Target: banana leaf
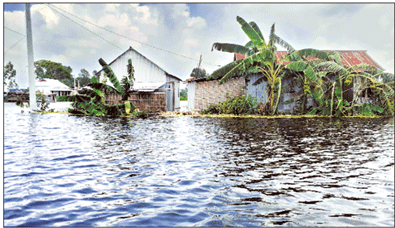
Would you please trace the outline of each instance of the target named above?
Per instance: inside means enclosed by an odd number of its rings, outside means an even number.
[[[110,80],[110,81],[117,90],[121,92],[122,90],[122,88],[117,78],[112,70],[102,58],[100,58],[99,61],[100,64]]]
[[[291,45],[284,40],[280,38],[280,37],[275,34],[273,34],[273,36],[274,42],[285,48],[286,48],[289,53],[293,53],[295,50]]]
[[[249,23],[249,24],[259,36],[263,41],[264,39],[264,38],[261,31],[256,23],[252,21],[252,22]]]
[[[237,20],[242,27],[242,29],[245,33],[259,50],[263,49],[267,46],[265,41],[255,29],[242,18],[238,16],[237,15]]]
[[[97,102],[101,101],[102,97],[95,91],[91,89],[84,88],[78,92],[81,94],[84,94],[94,99],[95,102]]]
[[[77,95],[69,95],[65,96],[67,100],[67,101],[78,102],[88,102],[92,99],[91,98],[90,96],[75,94]]]
[[[117,89],[109,85],[102,83],[89,83],[88,86],[94,89],[96,89],[102,91],[106,94],[108,95],[111,94],[119,94],[117,95],[121,94]]]
[[[220,51],[232,53],[237,53],[247,55],[250,50],[250,49],[240,45],[235,44],[223,43],[217,43],[217,42],[213,44],[212,49],[211,51],[215,50],[213,49]]]
[[[306,48],[308,49],[303,49],[296,51],[293,52],[288,55],[287,54],[286,60],[289,61],[297,61],[308,58],[309,57],[315,58],[328,60],[328,53],[324,51],[319,50],[310,48]]]

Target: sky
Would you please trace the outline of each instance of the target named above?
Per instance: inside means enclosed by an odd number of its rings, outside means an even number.
[[[211,50],[213,43],[218,42],[245,45],[249,40],[236,19],[238,15],[248,22],[252,21],[256,22],[267,41],[272,23],[275,23],[276,34],[297,49],[312,48],[324,50],[366,50],[369,56],[388,72],[394,73],[394,7],[393,3],[379,4],[333,4],[329,3],[281,4],[206,4],[202,3],[186,4],[103,4],[45,4],[31,4],[34,61],[43,59],[61,63],[72,68],[72,73],[76,78],[82,69],[90,71],[102,69],[98,61],[102,57],[108,64],[131,46],[167,72],[184,80],[189,77],[193,69],[198,66],[200,55],[202,55],[201,67],[210,73],[233,60],[233,54]],[[20,88],[28,88],[25,13],[25,4],[12,3],[3,5],[3,30],[4,34],[3,51],[3,64],[11,61],[17,72],[17,82]],[[285,50],[279,46],[277,50]]]

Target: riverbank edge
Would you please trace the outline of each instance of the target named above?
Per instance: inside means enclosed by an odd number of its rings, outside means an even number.
[[[226,114],[206,114],[192,113],[192,114],[173,112],[170,112],[162,114],[159,116],[166,117],[196,117],[207,118],[205,117],[212,118],[261,118],[266,119],[287,118],[386,118],[395,117],[395,116],[366,116],[362,115],[348,116],[335,117],[331,116],[315,115],[280,115],[270,116],[254,115],[240,114],[242,115]]]
[[[183,117],[206,118],[250,118],[255,119],[259,118],[264,119],[276,119],[283,118],[281,119],[302,118],[394,118],[395,116],[365,116],[361,115],[351,116],[346,116],[336,117],[317,115],[282,115],[270,116],[252,115],[248,115],[244,114],[240,115],[228,114],[204,114],[185,112],[166,112],[168,113],[163,113],[155,115],[150,115],[149,117]],[[35,112],[41,114],[64,114],[78,116],[89,116],[91,115],[74,114],[64,111],[56,111],[52,112]],[[118,116],[124,118],[139,118],[130,114],[126,116]]]

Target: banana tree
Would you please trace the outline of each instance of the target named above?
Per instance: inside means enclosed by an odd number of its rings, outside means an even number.
[[[313,109],[310,113],[314,114],[315,113],[334,115],[336,116],[351,115],[355,112],[365,115],[394,115],[394,95],[393,82],[389,82],[385,83],[380,81],[380,77],[388,75],[377,68],[373,66],[365,64],[361,64],[353,66],[344,66],[335,62],[327,61],[316,65],[314,70],[324,75],[329,75],[331,74],[335,76],[334,81],[328,80],[326,82],[326,89],[318,99],[320,103],[320,106]],[[354,98],[351,103],[344,99],[343,94],[343,84],[350,85],[354,81],[355,83],[354,90]],[[357,102],[364,96],[362,95],[369,96],[370,101],[365,99],[363,104]]]
[[[134,111],[135,107],[135,106],[128,101],[128,97],[129,97],[131,93],[131,89],[133,88],[134,80],[134,69],[132,64],[132,60],[130,58],[128,61],[127,69],[128,75],[123,77],[120,83],[112,70],[104,60],[100,58],[99,62],[103,68],[103,70],[106,74],[110,81],[114,86],[117,92],[117,94],[121,95],[122,99],[120,99],[124,102],[125,106],[125,112],[130,115],[131,107]]]
[[[72,105],[74,108],[73,110],[69,110],[69,112],[79,114],[102,115],[109,115],[116,116],[128,114],[135,109],[135,106],[127,100],[131,92],[130,90],[133,85],[134,76],[134,72],[131,60],[129,59],[127,67],[128,69],[128,75],[122,79],[122,86],[119,82],[112,70],[103,59],[99,59],[99,63],[101,64],[106,75],[108,79],[109,79],[113,86],[111,86],[105,83],[101,83],[94,75],[92,78],[92,82],[87,85],[91,88],[84,88],[80,91],[78,95],[72,95],[67,97],[69,101],[73,101]],[[105,105],[105,96],[110,94],[121,95],[124,104],[110,105]]]
[[[341,65],[341,57],[339,53],[334,51],[327,52],[315,49],[307,48],[308,49],[303,49],[290,53],[285,57],[285,61],[290,63],[284,68],[290,72],[288,74],[292,81],[290,84],[298,87],[302,89],[302,94],[297,100],[301,100],[301,114],[305,114],[307,103],[308,97],[312,95],[321,105],[322,101],[320,97],[321,97],[324,92],[325,88],[323,82],[327,78],[323,78],[324,74],[314,70],[314,67],[320,63],[330,61]]]
[[[268,90],[269,98],[266,104],[270,104],[269,110],[272,115],[276,112],[278,101],[274,104],[274,98],[275,88],[279,83],[281,86],[281,81],[282,65],[277,63],[277,59],[275,56],[276,48],[275,44],[279,44],[292,52],[294,51],[293,47],[279,37],[275,33],[275,24],[272,25],[268,44],[265,40],[259,28],[255,22],[248,23],[238,15],[237,20],[245,34],[251,39],[245,46],[235,44],[223,43],[214,43],[212,49],[226,52],[244,54],[245,58],[230,63],[212,73],[208,79],[220,79],[219,82],[221,84],[235,76],[247,76],[252,73],[261,73],[264,75],[253,84],[260,84],[263,80],[268,81],[269,85]],[[278,92],[278,99],[280,95]]]

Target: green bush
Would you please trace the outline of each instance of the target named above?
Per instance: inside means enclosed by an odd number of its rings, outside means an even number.
[[[242,96],[231,98],[229,98],[225,101],[214,105],[212,104],[205,110],[204,110],[200,113],[205,114],[233,114],[237,115],[246,114],[258,114],[259,112],[258,107],[258,103],[256,102],[256,98],[251,96],[252,95],[248,95],[248,97]]]
[[[57,102],[67,102],[68,101],[67,96],[57,96],[56,98]]]
[[[141,111],[140,110],[136,108],[136,109],[133,110],[132,115],[137,117],[140,118],[146,118],[150,115],[148,113]]]
[[[125,104],[116,104],[114,105],[106,105],[105,108],[107,115],[114,116],[119,116],[126,115],[125,106]],[[135,109],[134,105],[130,107],[131,110],[129,111],[133,112]]]
[[[180,101],[187,101],[188,100],[187,95],[182,96],[180,97]]]

